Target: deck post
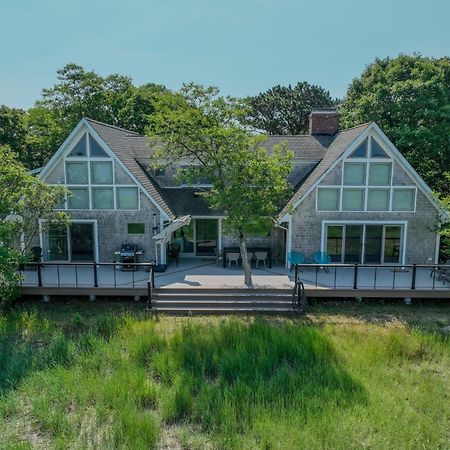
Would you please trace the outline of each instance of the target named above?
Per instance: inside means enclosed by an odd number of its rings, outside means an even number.
[[[93,267],[94,279],[94,287],[98,287],[98,276],[97,265],[94,261]]]
[[[408,306],[412,304],[412,299],[410,297],[406,297],[405,299],[404,297],[404,301],[405,305],[409,305]]]
[[[356,290],[357,289],[358,279],[358,263],[355,263],[354,269],[354,273],[353,288],[354,289]]]
[[[38,285],[40,287],[42,287],[42,267],[41,263],[38,263],[37,267]]]
[[[89,297],[89,301],[93,302],[94,301],[96,300],[96,295],[94,294],[90,294]]]
[[[412,277],[412,282],[411,289],[414,290],[416,289],[416,277],[417,265],[415,264],[413,264]]]

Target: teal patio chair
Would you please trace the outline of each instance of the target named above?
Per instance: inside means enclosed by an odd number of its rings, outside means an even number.
[[[329,264],[331,263],[331,259],[329,255],[325,252],[323,252],[319,251],[319,252],[314,253],[313,258],[315,264]],[[328,274],[329,270],[327,267],[323,267],[323,268]]]
[[[305,257],[303,253],[295,251],[292,251],[288,253],[288,262],[290,266],[290,271],[292,270],[292,266],[304,263],[305,259]]]

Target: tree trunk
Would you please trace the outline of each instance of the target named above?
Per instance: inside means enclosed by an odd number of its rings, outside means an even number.
[[[247,287],[253,287],[253,283],[252,280],[250,262],[249,264],[245,240],[242,231],[241,231],[239,235],[240,251],[244,272],[244,282]]]

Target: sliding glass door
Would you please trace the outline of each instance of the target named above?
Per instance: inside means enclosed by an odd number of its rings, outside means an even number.
[[[343,263],[390,264],[399,264],[401,261],[401,245],[403,229],[403,225],[363,224],[331,224],[326,226],[326,251],[330,255],[332,262]]]

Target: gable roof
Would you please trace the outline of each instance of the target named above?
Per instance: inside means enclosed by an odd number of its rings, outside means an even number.
[[[343,154],[356,139],[369,127],[370,123],[366,123],[352,128],[340,131],[334,138],[331,144],[326,151],[322,159],[316,167],[310,172],[309,176],[305,177],[297,186],[294,194],[280,214],[281,217],[288,212],[289,206],[295,206],[302,198],[320,179]]]
[[[119,159],[136,178],[146,190],[150,196],[154,199],[165,213],[172,219],[176,217],[176,215],[164,198],[159,190],[158,186],[135,159],[134,150],[135,143],[139,142],[139,148],[141,152],[146,151],[148,155],[151,150],[147,142],[147,138],[141,136],[137,133],[90,119],[85,117],[85,120],[116,155]]]

